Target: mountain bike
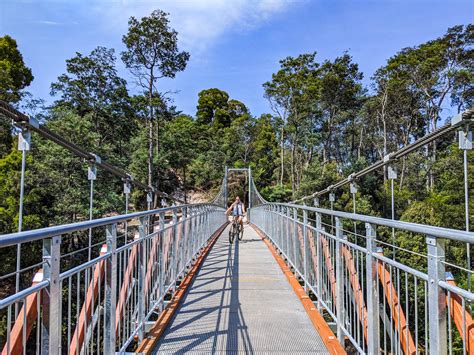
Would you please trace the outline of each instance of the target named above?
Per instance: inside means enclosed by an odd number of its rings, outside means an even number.
[[[238,238],[238,240],[242,240],[244,231],[242,226],[238,220],[234,215],[232,222],[232,224],[229,231],[229,243],[232,244],[235,239],[236,235]]]

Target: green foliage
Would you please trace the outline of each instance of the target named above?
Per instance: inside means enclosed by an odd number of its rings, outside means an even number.
[[[122,40],[127,49],[120,54],[126,66],[137,79],[147,96],[148,141],[147,164],[148,186],[155,186],[160,184],[161,163],[154,169],[154,159],[162,160],[159,155],[160,145],[160,113],[161,106],[156,107],[164,102],[164,96],[155,88],[158,80],[165,77],[174,78],[177,72],[184,70],[190,57],[188,52],[178,50],[177,41],[177,32],[169,26],[168,14],[160,10],[155,10],[148,16],[143,17],[139,20],[134,17],[129,18],[127,34],[123,36]],[[153,206],[157,206],[156,198]],[[156,145],[156,155],[154,150]]]
[[[179,52],[177,45],[177,32],[169,27],[169,23],[168,14],[160,10],[155,10],[150,15],[144,17],[139,20],[132,16],[129,20],[128,24],[129,26],[127,34],[122,37],[127,50],[122,53],[122,59],[128,68],[129,68],[136,74],[140,76],[145,72],[156,70],[154,76],[157,80],[160,76],[173,78],[178,71],[184,70],[189,59],[189,53],[185,52]],[[152,84],[155,79],[151,78]]]
[[[265,187],[260,191],[263,198],[268,201],[271,202],[288,202],[291,198],[291,189],[287,187],[279,185],[275,185],[277,186],[269,186]]]
[[[87,57],[77,52],[75,57],[67,60],[67,73],[59,76],[57,81],[51,85],[51,94],[60,97],[55,103],[56,107],[70,110],[81,116],[91,114],[93,128],[100,136],[101,143],[113,145],[115,156],[108,156],[109,160],[123,163],[123,159],[129,153],[124,149],[137,128],[130,102],[125,80],[118,76],[115,66],[115,59],[114,50],[103,47],[97,47]]]
[[[22,153],[16,149],[11,151],[8,155],[0,159],[0,180],[2,183],[0,186],[0,234],[16,232],[18,229],[19,197],[20,191],[21,157]],[[23,230],[39,228],[45,226],[43,217],[47,212],[48,205],[43,205],[42,197],[44,197],[44,189],[34,184],[31,179],[31,173],[28,169],[26,177],[24,208],[28,213],[24,215],[23,224]],[[29,167],[33,162],[32,157],[28,155],[26,163]]]
[[[25,65],[22,55],[18,49],[17,42],[11,37],[7,35],[0,37],[0,99],[12,103],[16,103],[21,99],[22,95],[21,91],[31,83],[33,79],[32,70]]]
[[[304,196],[323,189],[342,178],[337,171],[337,164],[334,162],[323,163],[319,161],[314,161],[308,167],[306,171],[297,194],[299,196]]]
[[[87,164],[82,162],[75,156],[53,142],[34,135],[34,151],[33,149],[34,164],[32,168],[34,172],[32,177],[36,186],[43,186],[43,190],[47,193],[50,206],[49,210],[50,221],[56,224],[88,219],[89,197],[89,183],[87,179]],[[102,156],[110,155],[111,146],[102,143],[101,136],[94,128],[94,121],[91,113],[82,117],[70,111],[57,110],[47,124],[48,128],[54,132],[61,132],[62,136],[72,141],[90,151]],[[108,212],[122,209],[119,202],[120,198],[116,191],[120,191],[121,183],[116,179],[110,180],[110,176],[101,170],[95,183],[94,216],[101,216]]]

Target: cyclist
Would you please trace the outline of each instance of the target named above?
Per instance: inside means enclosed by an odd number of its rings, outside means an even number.
[[[239,222],[241,226],[241,230],[243,230],[244,225],[243,224],[243,216],[246,212],[244,204],[241,201],[239,196],[237,196],[235,200],[229,208],[227,209],[226,214],[229,215],[232,213],[232,216]]]

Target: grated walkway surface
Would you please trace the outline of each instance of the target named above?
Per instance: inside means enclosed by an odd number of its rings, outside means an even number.
[[[230,245],[228,241],[228,228],[224,231],[209,253],[176,313],[155,349],[155,354],[188,353],[202,354],[213,353],[266,353],[319,354],[328,353],[321,338],[314,328],[302,305],[273,256],[252,227],[246,225],[243,240]]]

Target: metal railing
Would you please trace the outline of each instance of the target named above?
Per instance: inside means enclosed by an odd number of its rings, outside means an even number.
[[[31,273],[33,269],[38,269],[31,286],[26,287],[17,292],[5,290],[0,301],[0,316],[4,321],[2,345],[4,354],[14,354],[32,350],[46,354],[114,353],[130,350],[136,341],[142,340],[149,325],[159,315],[174,292],[180,280],[212,236],[226,221],[223,207],[211,204],[194,204],[128,214],[0,236],[0,248],[14,248],[20,243],[32,253],[37,253],[40,260],[21,260],[21,273]],[[86,236],[91,229],[95,240],[90,248],[78,249],[73,241]],[[16,276],[16,272],[10,273],[3,269],[0,279]],[[20,310],[16,319],[14,309],[16,304]],[[92,259],[88,260],[88,252],[92,252]]]
[[[474,353],[474,324],[472,320],[472,305],[474,294],[465,288],[456,285],[450,271],[463,281],[472,276],[472,270],[463,268],[446,261],[446,244],[457,244],[461,247],[474,244],[474,233],[349,213],[291,204],[267,203],[252,209],[253,223],[269,238],[304,284],[306,291],[313,296],[318,308],[335,327],[335,332],[340,342],[349,346],[359,353],[377,354],[381,353],[406,354],[428,353],[433,354],[462,353]],[[384,250],[391,256],[392,246],[384,240],[384,235],[391,237],[392,227],[398,237],[419,238],[424,246],[417,251],[404,250],[399,252],[399,260],[384,256]]]

